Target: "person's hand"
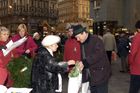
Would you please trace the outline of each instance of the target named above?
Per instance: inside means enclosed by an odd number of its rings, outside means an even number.
[[[24,52],[28,54],[30,53],[30,50],[28,49]]]
[[[82,62],[81,60],[80,62],[78,62],[80,72],[81,71],[82,71],[84,67],[83,63]]]
[[[68,63],[68,65],[75,65],[75,61],[73,60],[69,60]]]

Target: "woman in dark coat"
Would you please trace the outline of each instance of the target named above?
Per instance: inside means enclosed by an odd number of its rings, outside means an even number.
[[[59,37],[55,35],[49,35],[45,37],[42,41],[42,43],[43,47],[39,48],[38,52],[35,58],[34,59],[32,69],[32,78],[31,82],[33,90],[32,93],[55,93],[58,88],[58,73],[60,73],[68,71],[68,65],[72,65],[75,64],[75,61],[71,60],[67,62],[56,62],[55,58],[52,53],[56,51],[58,47],[57,43],[60,41],[60,37]]]

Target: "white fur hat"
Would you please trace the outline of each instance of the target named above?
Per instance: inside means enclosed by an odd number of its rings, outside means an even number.
[[[6,93],[7,89],[5,86],[1,85],[0,86],[0,93]]]
[[[42,41],[42,45],[45,46],[49,46],[56,43],[60,42],[60,37],[56,35],[47,35]]]

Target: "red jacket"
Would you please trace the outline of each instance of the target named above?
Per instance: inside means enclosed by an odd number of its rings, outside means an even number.
[[[33,54],[37,48],[37,46],[32,37],[30,36],[29,35],[27,40],[28,41],[26,41],[18,47],[14,49],[14,56],[18,56],[16,57],[23,55],[21,54],[25,53],[26,50],[29,49],[32,56]],[[12,37],[13,42],[17,41],[17,40],[21,39],[20,35],[18,34]]]
[[[65,41],[64,52],[63,60],[66,61],[70,60],[81,61],[81,53],[80,42],[79,42],[74,38],[68,38],[66,42]],[[71,70],[73,66],[69,66],[69,72]]]
[[[7,86],[11,86],[13,82],[12,82],[12,80],[10,79],[10,72],[7,70],[7,66],[11,59],[11,55],[13,54],[10,52],[8,55],[4,56],[2,50],[0,50],[0,85],[3,85],[5,82],[7,78],[8,78],[8,81],[7,84],[6,84]],[[6,45],[7,42],[2,42],[2,41],[0,41],[0,46],[2,46],[2,45]],[[8,76],[8,77],[7,77]]]
[[[81,61],[81,56],[80,43],[74,38],[70,38],[66,40],[68,41],[65,42],[64,51],[64,61],[73,60],[77,61]]]
[[[133,37],[132,42],[132,44],[130,48],[129,60],[130,68],[130,73],[136,75],[140,75],[140,33],[138,33]]]

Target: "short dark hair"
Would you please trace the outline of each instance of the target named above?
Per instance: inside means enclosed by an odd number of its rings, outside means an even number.
[[[135,28],[139,29],[140,27],[140,20],[138,20],[135,25]]]

